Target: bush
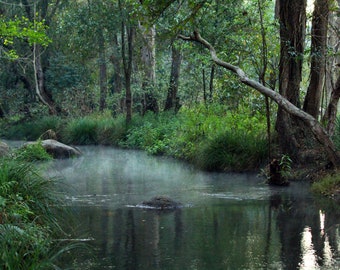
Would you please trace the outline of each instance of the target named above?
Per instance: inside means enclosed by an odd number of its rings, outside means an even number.
[[[41,144],[41,140],[36,143],[28,144],[23,147],[18,149],[14,151],[13,156],[13,157],[16,160],[29,162],[40,161],[52,160],[52,156],[48,154]]]
[[[60,237],[63,233],[58,223],[55,213],[56,207],[62,204],[62,199],[57,191],[57,180],[43,177],[33,164],[12,159],[0,159],[0,269],[13,269],[17,270],[36,269],[59,269],[56,264],[58,259],[65,252],[80,245],[59,244],[52,242],[52,237]]]
[[[42,134],[48,130],[60,131],[62,126],[62,119],[56,116],[46,116],[35,120],[23,122],[16,124],[10,124],[6,129],[6,131],[2,131],[3,133],[2,135],[6,138],[14,139],[19,140],[37,140]]]
[[[96,119],[89,117],[83,117],[85,118],[75,119],[69,123],[65,129],[64,138],[64,140],[68,143],[70,143],[80,145],[86,145],[97,144],[98,142],[97,130],[98,126]]]
[[[257,168],[264,162],[267,157],[267,143],[265,139],[250,133],[246,133],[237,130],[235,131],[226,131],[202,142],[198,148],[196,162],[200,168],[207,170],[218,170],[227,171],[232,170],[236,171],[245,170],[249,170]]]
[[[340,194],[340,174],[336,174],[328,175],[317,181],[312,184],[312,191],[318,194],[321,194],[327,196],[332,197],[336,195],[339,196]]]

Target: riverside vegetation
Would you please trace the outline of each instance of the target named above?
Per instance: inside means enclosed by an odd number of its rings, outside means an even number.
[[[95,114],[69,119],[53,116],[41,117],[11,125],[7,121],[7,127],[2,129],[2,137],[21,140],[37,140],[41,134],[50,129],[55,131],[59,140],[67,144],[86,145],[93,144],[108,145],[132,149],[139,149],[155,155],[165,155],[174,157],[196,165],[200,169],[211,171],[243,171],[258,170],[268,164],[268,142],[266,134],[266,120],[263,113],[247,108],[241,107],[236,110],[230,111],[222,105],[213,104],[209,105],[200,105],[182,108],[177,114],[166,112],[155,114],[150,112],[143,116],[135,115],[131,122],[127,124],[123,115],[113,118],[109,111],[99,114]],[[326,175],[325,180],[319,178],[313,190],[319,193],[329,196],[339,193],[340,185],[340,178]],[[340,149],[340,126],[338,122],[334,138],[336,145]],[[275,143],[271,142],[272,151],[275,155]]]
[[[0,269],[16,270],[39,269],[61,269],[58,267],[64,254],[75,248],[80,249],[80,244],[69,244],[55,239],[67,238],[60,226],[61,219],[56,217],[56,211],[62,211],[63,215],[57,216],[65,216],[65,208],[61,209],[62,201],[63,197],[59,191],[57,179],[52,179],[43,176],[42,172],[38,168],[36,161],[44,161],[52,159],[45,151],[40,144],[26,146],[24,149],[16,150],[6,157],[0,158]]]

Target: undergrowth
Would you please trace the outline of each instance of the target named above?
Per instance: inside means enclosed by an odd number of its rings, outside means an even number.
[[[246,108],[241,108],[231,111],[223,105],[212,104],[208,106],[200,105],[190,108],[183,107],[176,115],[172,112],[163,112],[158,114],[148,113],[143,116],[135,115],[130,123],[126,124],[124,114],[113,119],[109,112],[89,115],[85,117],[63,120],[51,117],[51,124],[47,125],[48,121],[42,118],[40,124],[38,119],[31,123],[26,123],[22,126],[17,126],[18,134],[24,133],[20,129],[26,129],[35,125],[35,134],[42,134],[48,128],[54,129],[58,135],[58,139],[67,144],[84,145],[94,144],[111,145],[127,148],[140,149],[154,155],[166,155],[189,161],[206,170],[246,170],[256,168],[264,162],[267,150],[265,118],[262,114]],[[34,136],[26,134],[26,138]]]

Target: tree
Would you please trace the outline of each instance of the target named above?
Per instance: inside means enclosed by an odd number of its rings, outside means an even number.
[[[338,166],[340,163],[340,158],[338,155],[333,142],[328,135],[326,131],[320,124],[316,119],[296,106],[286,98],[282,95],[266,87],[260,83],[254,80],[248,78],[244,71],[238,67],[229,63],[225,62],[218,58],[216,52],[214,48],[211,44],[201,37],[199,33],[195,30],[194,34],[189,37],[187,36],[179,35],[179,38],[189,41],[194,41],[198,42],[208,49],[209,49],[212,59],[216,64],[225,68],[237,74],[241,82],[247,85],[272,99],[278,104],[280,109],[285,111],[289,117],[294,117],[304,123],[308,128],[311,134],[313,134],[317,140],[322,146],[322,149],[327,155],[328,160],[335,166]]]
[[[329,8],[330,4],[330,0],[316,0],[314,3],[314,9],[312,21],[311,44],[311,55],[310,80],[307,92],[304,103],[303,109],[317,119],[318,119],[320,111],[321,100],[321,96],[323,91],[326,66],[327,35]]]
[[[124,10],[122,0],[118,0],[121,19],[121,44],[122,50],[121,48],[123,67],[124,71],[125,87],[125,96],[126,118],[126,122],[129,123],[132,119],[132,98],[131,85],[132,67],[133,57],[135,38],[136,28],[134,24],[131,20],[129,16],[126,12],[126,6]]]
[[[176,113],[179,109],[180,104],[179,103],[179,99],[177,95],[178,90],[180,73],[180,69],[182,58],[181,51],[177,44],[173,43],[171,47],[172,55],[172,60],[170,78],[170,82],[169,86],[166,100],[164,110],[169,110],[173,109]]]

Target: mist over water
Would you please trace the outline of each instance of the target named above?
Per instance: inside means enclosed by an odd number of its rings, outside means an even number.
[[[220,269],[338,269],[340,257],[340,214],[330,210],[326,204],[322,204],[310,194],[308,183],[294,182],[287,188],[276,188],[267,186],[262,179],[253,174],[242,174],[208,173],[197,170],[191,166],[169,158],[149,156],[143,152],[122,150],[109,147],[89,146],[80,148],[84,154],[80,159],[56,160],[49,164],[48,175],[61,177],[68,187],[65,204],[77,217],[79,234],[85,239],[90,239],[89,243],[94,249],[94,256],[73,258],[75,269],[205,269],[209,270]],[[158,195],[166,195],[183,204],[183,208],[165,212],[150,210],[139,207],[140,203]]]

